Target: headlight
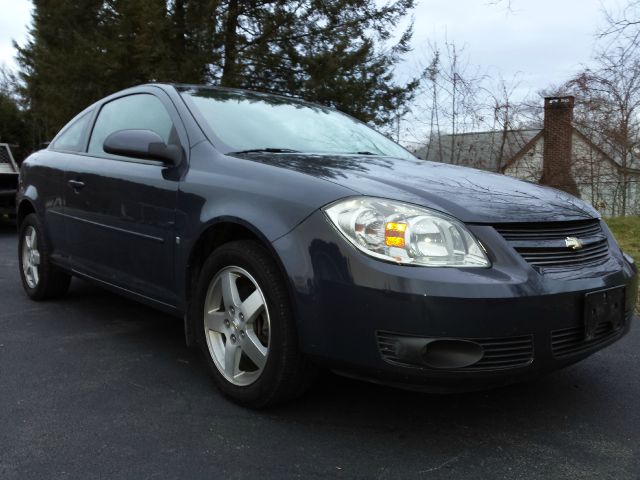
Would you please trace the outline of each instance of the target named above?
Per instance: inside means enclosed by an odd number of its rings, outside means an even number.
[[[368,255],[385,260],[405,264],[437,267],[489,267],[490,263],[483,247],[466,228],[462,223],[453,218],[432,210],[390,200],[368,197],[362,197],[338,202],[323,208],[329,218],[341,233],[355,246]]]

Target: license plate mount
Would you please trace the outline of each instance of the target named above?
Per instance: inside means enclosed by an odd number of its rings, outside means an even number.
[[[596,291],[585,294],[584,309],[584,335],[587,340],[593,339],[599,326],[604,323],[610,323],[613,330],[618,330],[623,326],[624,322],[625,287],[616,287],[608,289]]]

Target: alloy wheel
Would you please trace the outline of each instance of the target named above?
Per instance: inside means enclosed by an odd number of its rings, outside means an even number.
[[[255,279],[245,270],[235,265],[223,269],[216,274],[209,285],[205,299],[204,310],[204,322],[205,336],[209,352],[216,367],[226,380],[235,385],[242,386],[250,385],[258,379],[263,371],[267,361],[271,334],[269,314],[264,294]]]
[[[40,253],[38,250],[38,243],[36,230],[33,226],[29,225],[25,230],[23,234],[22,255],[22,266],[25,279],[27,284],[31,289],[35,289],[38,285],[40,277],[39,271],[40,259]]]

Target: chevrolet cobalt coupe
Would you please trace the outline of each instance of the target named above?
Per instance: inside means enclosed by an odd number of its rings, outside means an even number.
[[[20,274],[27,294],[36,301],[64,295],[74,275],[183,318],[187,343],[199,346],[218,389],[238,403],[258,409],[299,395],[310,383],[317,365],[361,379],[411,388],[444,391],[477,389],[506,384],[572,364],[619,339],[631,328],[638,274],[634,260],[622,252],[598,213],[584,202],[559,191],[472,169],[422,161],[369,127],[335,110],[289,98],[237,90],[180,85],[145,85],[116,93],[88,107],[63,128],[47,148],[30,156],[22,165],[18,196]]]

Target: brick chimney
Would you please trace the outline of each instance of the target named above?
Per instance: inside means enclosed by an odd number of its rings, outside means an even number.
[[[578,188],[571,174],[572,144],[572,124],[574,101],[574,96],[545,98],[544,111],[544,123],[543,132],[544,140],[543,163],[543,173],[539,183],[565,191],[578,197]]]

